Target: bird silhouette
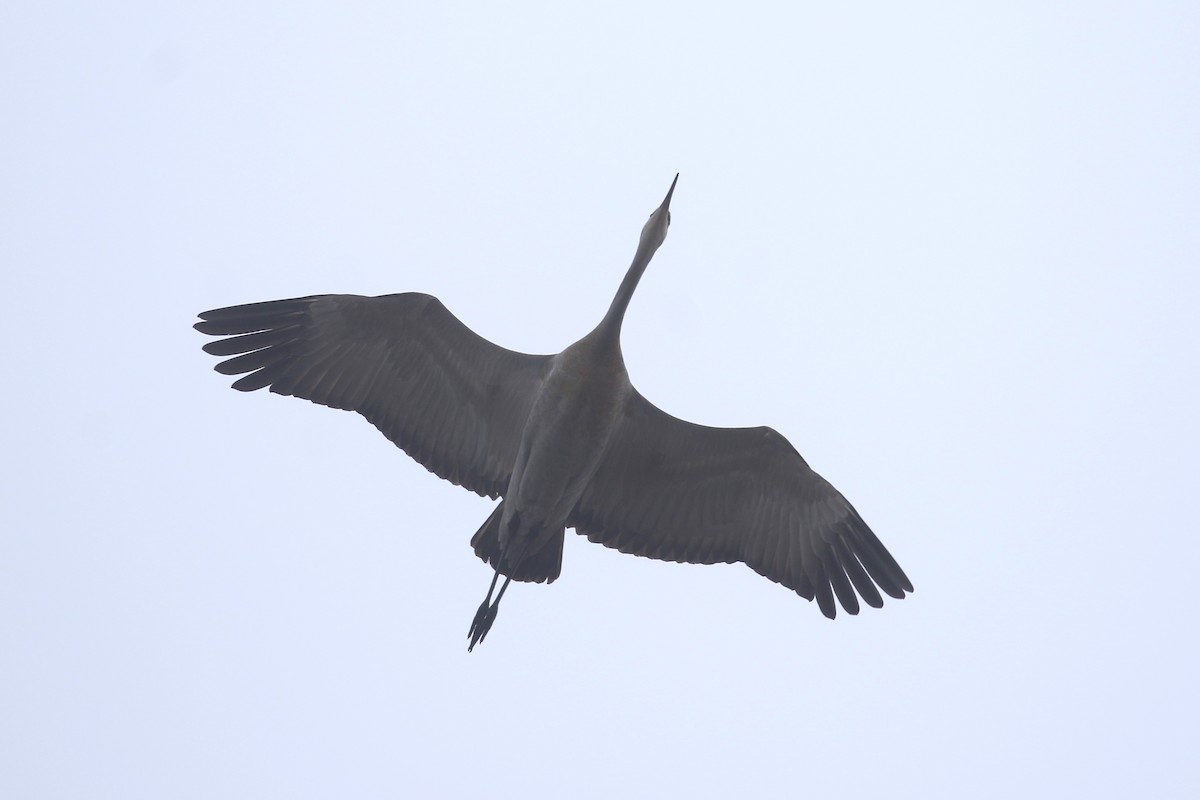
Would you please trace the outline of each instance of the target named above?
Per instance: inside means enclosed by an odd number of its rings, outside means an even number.
[[[634,258],[605,316],[592,331],[557,355],[530,355],[503,349],[472,332],[432,296],[413,292],[380,296],[320,295],[235,306],[202,312],[196,330],[222,338],[204,345],[206,353],[227,358],[214,368],[224,375],[244,375],[231,385],[239,391],[269,390],[360,414],[434,474],[482,495],[502,499],[470,541],[476,554],[495,570],[489,589],[469,628],[469,651],[487,636],[510,581],[553,582],[560,574],[565,528],[572,527],[590,540],[624,552],[662,560],[703,564],[743,562],[760,574],[817,603],[824,616],[835,618],[838,603],[850,614],[859,613],[859,597],[873,608],[883,605],[879,589],[898,600],[914,589],[902,569],[843,495],[813,470],[785,438],[769,427],[727,429],[703,426],[677,419],[651,404],[630,384],[619,338],[625,313],[642,274],[667,235],[677,174],[666,196],[643,227]]]

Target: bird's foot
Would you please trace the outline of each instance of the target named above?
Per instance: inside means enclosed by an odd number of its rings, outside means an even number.
[[[485,600],[478,610],[475,616],[468,634],[471,640],[467,652],[473,651],[474,646],[484,640],[496,618],[499,600],[494,603]]]

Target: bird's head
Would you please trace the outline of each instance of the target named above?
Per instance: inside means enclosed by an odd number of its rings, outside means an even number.
[[[665,240],[670,223],[670,215],[669,208],[675,186],[679,176],[678,172],[663,202],[650,216],[643,228],[639,243],[638,251],[652,255]]]

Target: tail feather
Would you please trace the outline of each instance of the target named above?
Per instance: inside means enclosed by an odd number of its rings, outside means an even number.
[[[476,555],[504,575],[520,582],[551,583],[560,576],[565,530],[560,531],[538,550],[529,552],[522,557],[516,570],[512,570],[504,560],[499,538],[503,504],[502,500],[472,538],[471,543]]]

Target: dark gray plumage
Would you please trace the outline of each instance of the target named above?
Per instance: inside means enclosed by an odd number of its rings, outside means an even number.
[[[486,636],[509,580],[550,582],[560,575],[564,529],[571,526],[592,540],[627,553],[688,563],[744,562],[760,574],[816,601],[826,617],[836,617],[836,600],[850,614],[859,612],[859,597],[874,608],[883,605],[879,590],[900,599],[913,588],[903,571],[844,496],[813,471],[784,437],[768,427],[729,429],[706,427],[676,419],[647,402],[630,384],[620,352],[620,326],[638,280],[666,235],[674,184],[644,228],[634,260],[606,316],[589,335],[557,355],[528,355],[503,349],[474,334],[432,296],[413,293],[382,296],[320,295],[205,311],[195,327],[205,334],[227,337],[205,345],[206,353],[230,357],[215,368],[225,375],[243,375],[232,387],[245,392],[263,388],[362,414],[388,438],[437,475],[480,494],[504,498],[471,541],[476,553],[495,568],[506,580],[493,604],[491,589],[471,625],[471,648]]]

